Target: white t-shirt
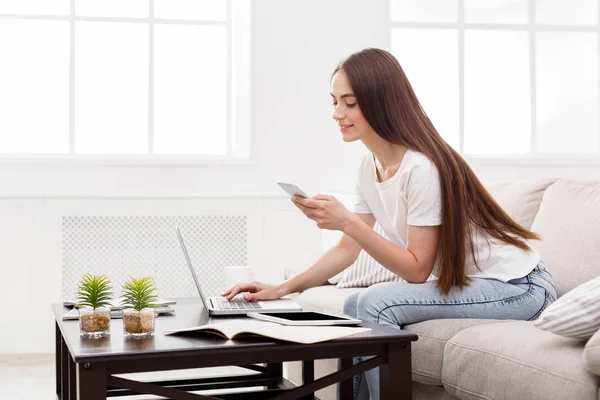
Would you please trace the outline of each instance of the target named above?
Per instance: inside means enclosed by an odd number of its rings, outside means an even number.
[[[434,164],[424,155],[416,151],[408,150],[394,176],[383,182],[378,182],[374,157],[370,153],[365,156],[359,168],[356,190],[357,197],[354,212],[358,214],[373,214],[390,240],[396,244],[406,248],[407,238],[407,225],[418,226],[434,226],[442,224],[441,207],[441,192],[438,171]],[[534,250],[528,251],[492,238],[487,239],[483,236],[475,235],[474,242],[477,267],[471,254],[470,247],[466,246],[467,276],[500,280],[504,282],[527,275],[540,261],[539,253]],[[432,274],[439,275],[439,266],[437,260]]]

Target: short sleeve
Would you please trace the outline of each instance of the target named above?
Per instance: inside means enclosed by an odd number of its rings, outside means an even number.
[[[438,171],[432,163],[417,165],[411,170],[406,191],[407,199],[407,224],[414,226],[432,226],[441,225],[441,191]]]
[[[353,212],[357,214],[371,214],[372,212],[368,206],[362,194],[362,192],[360,188],[360,182],[358,181],[356,185],[355,192],[356,197],[355,202],[353,209]]]
[[[363,194],[362,185],[365,185],[369,175],[369,163],[372,156],[369,152],[362,160],[357,173],[355,191],[355,203],[353,208],[353,212],[357,214],[373,214],[365,199]]]

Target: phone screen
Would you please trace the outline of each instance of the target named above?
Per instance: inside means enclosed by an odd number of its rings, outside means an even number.
[[[260,313],[272,317],[284,319],[292,321],[320,321],[343,320],[347,320],[347,318],[339,317],[320,313],[314,312],[291,312],[287,313]]]

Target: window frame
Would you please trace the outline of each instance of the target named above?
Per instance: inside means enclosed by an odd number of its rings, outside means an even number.
[[[0,13],[0,20],[49,20],[69,22],[69,58],[68,62],[69,74],[69,146],[68,153],[0,153],[0,165],[69,165],[86,166],[189,165],[255,165],[256,161],[253,156],[250,125],[250,1],[226,0],[226,20],[210,20],[159,18],[154,17],[154,0],[148,0],[148,17],[109,17],[75,16],[76,0],[70,0],[70,14],[61,15]],[[87,154],[75,153],[75,72],[75,48],[76,22],[116,22],[146,24],[149,32],[148,41],[148,49],[147,146],[147,153],[135,154]],[[227,79],[226,83],[227,97],[226,123],[227,141],[226,153],[221,155],[213,154],[153,154],[154,134],[154,26],[160,24],[206,26],[224,26],[226,30],[227,50]]]
[[[597,55],[600,66],[600,1],[596,0],[597,4],[597,21],[595,25],[539,24],[535,23],[536,7],[536,0],[527,0],[527,22],[522,24],[514,23],[473,23],[465,22],[465,9],[464,0],[457,0],[457,22],[419,22],[397,21],[392,20],[392,14],[393,0],[390,0],[390,39],[394,29],[445,29],[454,30],[458,36],[457,44],[458,50],[458,120],[459,146],[457,150],[466,160],[482,165],[600,165],[600,129],[597,135],[597,139],[599,150],[594,153],[538,153],[537,111],[536,58],[537,51],[536,32],[595,32],[597,36]],[[465,31],[470,29],[477,30],[503,30],[517,32],[527,32],[529,41],[528,57],[530,81],[529,87],[530,97],[530,135],[529,152],[516,155],[490,155],[468,154],[464,152],[465,128]],[[599,65],[597,90],[600,98],[600,67]],[[600,127],[600,109],[598,117]]]

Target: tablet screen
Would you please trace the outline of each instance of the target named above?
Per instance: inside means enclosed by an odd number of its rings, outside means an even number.
[[[314,312],[289,312],[285,313],[262,313],[260,314],[271,316],[271,317],[284,319],[292,321],[320,321],[343,320],[347,320],[347,318],[339,317],[331,315]]]

